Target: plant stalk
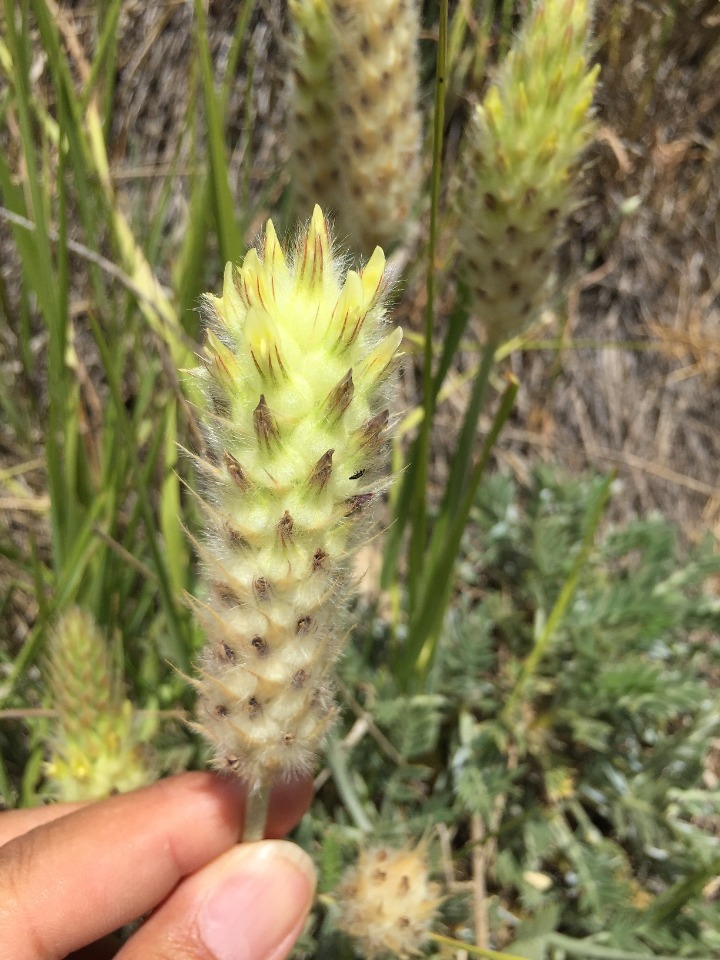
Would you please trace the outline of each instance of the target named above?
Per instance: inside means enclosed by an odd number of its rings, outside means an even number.
[[[265,786],[248,792],[242,840],[245,844],[264,839],[270,796],[270,786]]]
[[[414,608],[420,583],[426,544],[427,512],[426,494],[431,430],[434,416],[435,396],[433,392],[432,357],[432,337],[434,316],[435,280],[439,201],[441,182],[445,95],[447,63],[448,0],[441,0],[440,8],[434,112],[433,163],[431,186],[430,230],[428,252],[427,297],[424,332],[423,393],[424,418],[421,428],[418,453],[418,473],[414,491],[415,497],[414,512],[409,551],[409,577],[410,608]]]

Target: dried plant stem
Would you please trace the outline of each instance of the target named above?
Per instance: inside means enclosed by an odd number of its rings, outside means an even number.
[[[266,785],[250,791],[248,795],[242,839],[245,843],[258,841],[264,839],[270,795],[270,788]]]
[[[507,793],[501,793],[496,798],[487,828],[479,814],[473,815],[471,822],[471,836],[473,848],[473,889],[475,932],[476,947],[486,949],[489,943],[489,922],[487,904],[487,873],[495,856],[497,844],[497,836],[507,799]],[[513,745],[508,746],[507,767],[510,772],[517,768],[518,757],[517,748]]]
[[[488,853],[487,847],[484,842],[485,836],[484,822],[478,813],[472,816],[471,829],[471,837],[473,845],[473,905],[476,945],[482,948],[487,948],[489,929],[488,922],[486,872]]]
[[[522,960],[519,956],[507,953],[484,948],[433,932],[429,932],[428,938],[435,943],[448,947],[454,950],[461,950],[468,954],[487,958],[487,960]]]

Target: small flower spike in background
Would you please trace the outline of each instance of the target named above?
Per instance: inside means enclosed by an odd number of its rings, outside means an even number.
[[[358,942],[366,958],[396,957],[403,958],[419,955],[427,938],[437,910],[442,902],[438,886],[428,878],[427,848],[424,843],[414,849],[408,847],[399,850],[383,847],[361,851],[358,863],[347,871],[336,893],[339,910],[338,927]]]
[[[291,159],[293,166],[292,182],[296,208],[307,209],[316,201],[320,201],[327,211],[338,210],[340,172],[336,148],[337,133],[334,118],[334,98],[332,94],[334,47],[332,23],[328,0],[290,0],[289,8],[294,25],[292,57],[293,69],[293,101],[291,135],[292,146]]]
[[[598,70],[588,65],[588,39],[592,6],[589,0],[538,0],[485,97],[473,115],[461,159],[461,172],[455,199],[460,222],[459,233],[461,256],[477,311],[491,344],[506,340],[520,332],[547,295],[546,283],[562,222],[575,205],[572,170],[595,132],[590,112]]]
[[[62,617],[51,637],[47,669],[50,707],[57,713],[49,737],[50,757],[45,770],[50,792],[59,801],[99,800],[115,792],[125,792],[150,783],[155,777],[143,746],[144,737],[130,702],[124,698],[122,675],[115,663],[107,640],[89,614],[77,608],[71,608]]]
[[[417,47],[419,32],[419,9],[413,0],[296,0],[291,6],[296,36],[293,63],[294,85],[294,141],[291,152],[295,166],[293,181],[298,205],[319,199],[337,214],[340,228],[354,247],[369,253],[376,244],[387,245],[401,239],[419,194],[421,179],[421,117],[418,106],[419,76]]]
[[[418,196],[420,181],[420,154],[421,122],[418,106],[419,81],[417,47],[419,32],[419,11],[413,0],[334,0],[332,5],[337,49],[335,90],[339,153],[344,202],[339,212],[342,224],[362,249],[371,249],[375,243],[387,244],[401,237]]]
[[[226,267],[222,297],[206,297],[208,331],[202,367],[192,373],[203,394],[208,459],[198,461],[206,480],[200,501],[206,529],[199,545],[207,596],[191,601],[208,640],[194,683],[199,693],[198,728],[213,746],[215,766],[245,779],[252,790],[245,838],[262,836],[268,790],[274,780],[308,771],[334,717],[333,668],[347,634],[342,605],[353,580],[353,553],[367,531],[369,507],[387,483],[383,468],[388,416],[386,386],[403,335],[400,327],[386,332],[384,297],[386,292],[385,257],[378,247],[362,270],[343,273],[342,261],[334,255],[327,222],[318,206],[287,258],[269,220],[260,250],[251,249],[240,268]]]

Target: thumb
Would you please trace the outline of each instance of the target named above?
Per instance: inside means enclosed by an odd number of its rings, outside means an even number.
[[[313,899],[316,877],[312,861],[302,849],[288,841],[262,841],[236,846],[182,882],[117,955],[116,960],[285,960],[299,936]]]

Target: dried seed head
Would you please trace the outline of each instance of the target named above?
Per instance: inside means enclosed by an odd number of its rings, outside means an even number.
[[[314,573],[324,569],[325,562],[328,558],[328,554],[321,548],[318,548],[313,555],[312,564],[312,569]]]
[[[328,209],[338,209],[336,180],[333,174],[337,161],[335,147],[336,135],[332,103],[333,66],[335,57],[332,20],[329,3],[324,0],[291,0],[289,8],[294,30],[291,52],[292,72],[291,134],[293,166],[292,179],[297,208],[307,209],[311,203],[319,201]]]
[[[234,662],[236,659],[236,654],[232,647],[231,647],[225,642],[220,643],[220,657],[227,662],[230,663]]]
[[[270,654],[270,649],[266,640],[260,636],[256,636],[251,639],[251,644],[257,655],[260,659],[267,659]]]
[[[441,901],[438,886],[429,879],[426,848],[423,844],[414,849],[393,850],[386,847],[361,851],[357,864],[346,872],[336,893],[340,914],[338,926],[359,942],[366,957],[373,958],[389,955],[402,958],[419,954],[430,930],[434,918]]]

